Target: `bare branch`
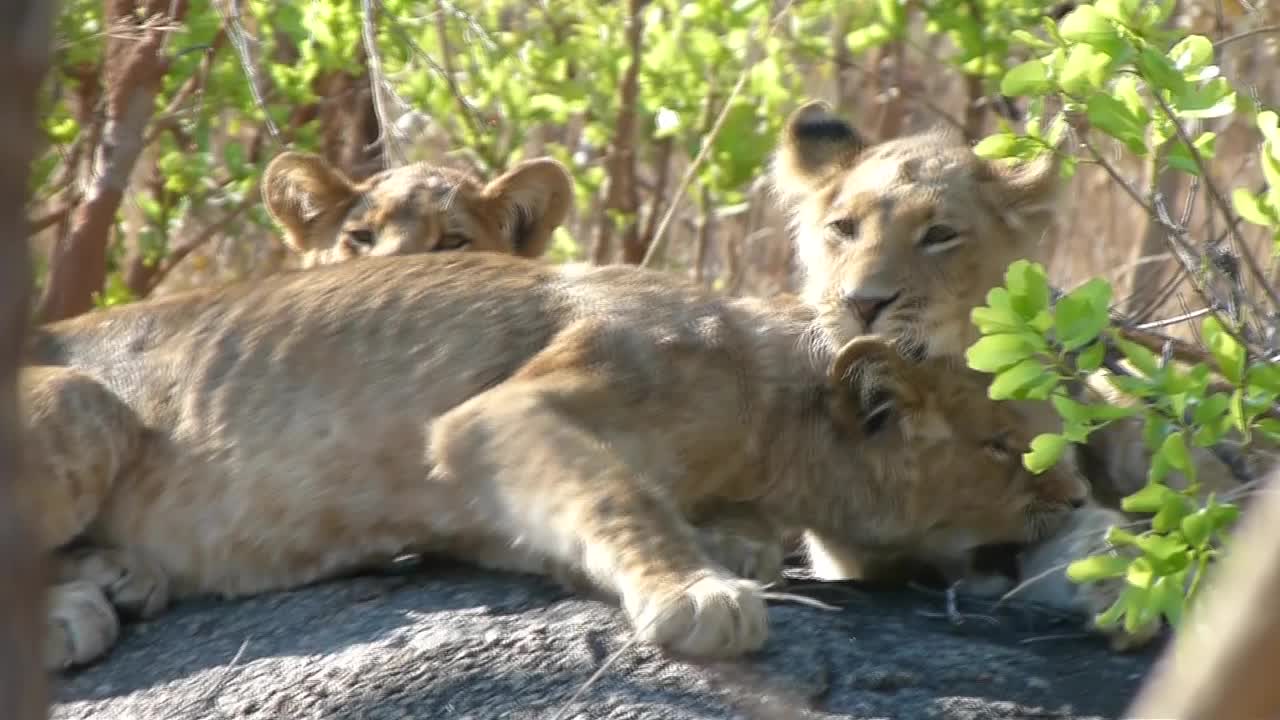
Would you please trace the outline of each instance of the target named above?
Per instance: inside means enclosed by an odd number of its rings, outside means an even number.
[[[239,57],[241,66],[247,79],[252,98],[263,114],[264,122],[273,140],[280,141],[280,133],[270,114],[260,87],[256,70],[248,46],[247,35],[241,22],[239,0],[223,0],[227,7],[215,0],[213,4],[222,18],[225,26],[229,28],[229,35]]]
[[[382,160],[383,168],[404,165],[407,159],[400,142],[399,131],[390,120],[386,104],[386,95],[389,89],[388,82],[383,72],[376,36],[374,0],[362,0],[363,10],[362,35],[369,66],[370,85],[374,109],[379,127],[379,141],[383,147]]]

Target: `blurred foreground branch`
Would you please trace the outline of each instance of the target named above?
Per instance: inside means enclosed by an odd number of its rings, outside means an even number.
[[[16,378],[28,320],[31,279],[25,208],[29,170],[37,144],[36,93],[50,65],[53,17],[58,4],[49,0],[0,0],[0,65],[5,68],[6,80],[0,83],[0,564],[6,578],[0,583],[0,716],[10,720],[35,720],[48,716],[47,678],[41,658],[43,651],[45,577],[31,530],[15,512],[13,494],[21,466]]]

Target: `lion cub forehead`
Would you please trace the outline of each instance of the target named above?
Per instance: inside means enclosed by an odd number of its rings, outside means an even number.
[[[904,138],[888,142],[869,149],[846,177],[845,187],[861,190],[870,190],[908,185],[939,186],[952,186],[958,183],[972,183],[976,178],[976,158],[965,146],[931,136],[924,136],[917,138]]]
[[[438,207],[446,205],[457,191],[474,186],[474,180],[465,174],[445,168],[439,168],[423,163],[388,170],[371,177],[366,194],[379,204],[394,204],[411,202],[432,205]]]

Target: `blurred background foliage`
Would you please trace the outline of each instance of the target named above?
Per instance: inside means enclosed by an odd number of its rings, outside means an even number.
[[[1024,118],[1027,101],[1000,95],[1002,75],[1030,58],[1025,38],[1075,5],[1037,0],[623,0],[307,0],[65,0],[57,24],[57,65],[45,88],[45,145],[32,178],[39,315],[47,320],[148,295],[268,273],[292,264],[261,206],[257,182],[269,158],[286,147],[321,152],[356,179],[401,161],[423,160],[489,174],[528,156],[549,154],[569,164],[578,186],[575,211],[553,245],[552,261],[639,262],[651,245],[660,219],[718,114],[726,117],[671,224],[659,265],[736,293],[766,294],[794,289],[788,234],[762,179],[783,118],[805,98],[825,97],[874,141],[943,123],[976,141]],[[1146,236],[1147,217],[1103,172],[1082,162],[1052,236],[1051,279],[1065,286],[1103,275],[1122,297],[1174,285],[1150,311],[1177,313],[1184,290],[1163,242]],[[1218,64],[1237,87],[1276,104],[1278,0],[1178,0],[1169,24],[1217,40]],[[1227,187],[1258,184],[1257,133],[1250,119],[1230,114],[1203,122],[1218,138],[1210,170]],[[1096,144],[1137,187],[1158,185],[1172,206],[1188,192],[1189,175],[1166,173],[1103,135]],[[1265,253],[1261,228],[1244,232]]]

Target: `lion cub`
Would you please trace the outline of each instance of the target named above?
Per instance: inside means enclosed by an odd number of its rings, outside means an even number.
[[[771,172],[774,188],[790,216],[804,281],[803,296],[816,310],[817,322],[829,352],[861,334],[874,333],[899,339],[911,353],[954,364],[956,375],[973,373],[965,367],[964,352],[980,336],[969,315],[992,288],[1003,284],[1006,267],[1019,258],[1036,258],[1038,241],[1054,215],[1061,186],[1055,154],[1020,166],[983,160],[956,135],[933,131],[870,145],[824,102],[811,102],[796,110],[786,122]],[[1109,607],[1123,587],[1123,580],[1084,586],[1073,585],[1062,570],[1072,560],[1107,549],[1103,536],[1108,526],[1128,522],[1124,514],[1093,502],[1076,512],[1061,532],[1022,552],[1020,577],[1031,582],[1019,595],[1063,608],[1094,614]],[[1061,431],[1060,420],[1047,402],[1009,401],[1022,414],[1028,434]],[[1116,648],[1142,645],[1157,634],[1159,626],[1149,626],[1131,634],[1117,629],[1111,637]],[[1099,433],[1140,443],[1140,435],[1121,425]],[[969,585],[1002,592],[1011,586],[969,576]],[[1126,470],[1145,483],[1145,464],[1130,462]],[[1078,472],[1070,452],[1060,465],[1063,472]],[[1107,486],[1115,480],[1095,472],[1089,479]],[[847,557],[840,567],[853,568],[860,564]]]
[[[492,568],[558,574],[566,570],[619,599],[640,638],[696,656],[732,656],[761,647],[768,634],[761,586],[781,548],[714,542],[737,523],[804,529],[829,546],[907,547],[951,553],[987,542],[1032,541],[1085,498],[1085,486],[1069,474],[1030,475],[1018,460],[1030,438],[1014,414],[985,397],[985,387],[931,363],[914,364],[878,337],[860,337],[818,361],[808,352],[812,313],[805,305],[719,297],[671,275],[628,267],[554,266],[490,253],[445,253],[361,260],[113,308],[38,329],[22,379],[30,470],[19,491],[49,550],[63,549],[64,573],[51,598],[49,665],[55,669],[92,660],[108,650],[118,633],[116,611],[150,617],[178,597],[209,593],[231,596],[295,587],[407,551],[448,553]]]
[[[333,264],[364,256],[400,255],[455,250],[487,251],[536,258],[545,252],[553,231],[563,222],[573,199],[572,179],[564,165],[548,157],[525,160],[487,184],[461,171],[418,162],[376,173],[362,182],[355,182],[321,156],[288,150],[274,157],[265,170],[261,189],[266,209],[283,233],[286,245],[301,257],[302,268]]]

